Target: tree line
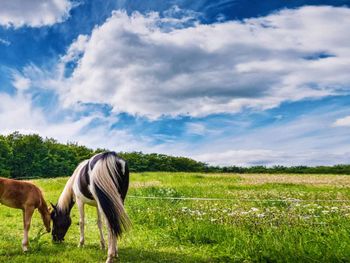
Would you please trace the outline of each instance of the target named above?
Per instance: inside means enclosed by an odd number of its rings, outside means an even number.
[[[71,175],[79,162],[90,157],[99,152],[107,150],[105,149],[98,149],[94,150],[76,143],[60,143],[54,139],[50,138],[43,138],[36,134],[25,135],[15,132],[6,136],[0,134],[0,176],[4,177],[15,178],[54,177]],[[132,172],[160,171],[181,172],[198,172],[253,173],[317,173],[340,174],[350,174],[350,165],[323,166],[313,167],[301,166],[289,167],[279,166],[269,167],[261,166],[245,167],[231,166],[225,167],[213,166],[184,157],[177,157],[154,153],[150,154],[146,154],[141,152],[119,152],[118,154],[127,161]]]
[[[6,136],[0,134],[0,176],[14,178],[51,177],[55,177],[71,175],[76,167],[81,161],[89,158],[95,154],[108,149],[98,149],[94,150],[76,143],[69,143],[63,144],[51,138],[43,138],[36,134],[25,135],[15,132]],[[155,171],[166,171],[183,172],[188,171],[193,172],[205,170],[206,164],[184,157],[176,157],[159,154],[145,154],[141,152],[119,152],[118,155],[128,161],[130,171],[134,172]]]

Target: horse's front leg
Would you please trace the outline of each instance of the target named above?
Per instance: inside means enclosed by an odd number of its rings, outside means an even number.
[[[31,220],[33,213],[35,209],[34,207],[28,207],[23,210],[23,218],[24,232],[24,236],[22,242],[22,246],[23,252],[29,251],[28,250],[29,241],[28,238],[28,233],[30,228]]]
[[[97,223],[99,231],[100,237],[100,241],[101,249],[105,249],[105,242],[103,234],[103,226],[101,218],[101,213],[98,207],[97,208]]]
[[[83,246],[85,241],[84,230],[84,222],[85,224],[84,217],[84,203],[80,200],[77,197],[77,204],[79,211],[80,217],[79,221],[80,231],[80,238],[79,247],[81,247]]]

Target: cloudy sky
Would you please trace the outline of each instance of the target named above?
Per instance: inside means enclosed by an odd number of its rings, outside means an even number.
[[[76,142],[93,148],[102,147],[119,151],[132,151],[155,152],[189,157],[215,165],[329,165],[350,162],[350,1],[326,1],[196,0],[155,0],[151,1],[137,0],[0,0],[0,134],[6,134],[16,131],[56,138],[61,142]]]

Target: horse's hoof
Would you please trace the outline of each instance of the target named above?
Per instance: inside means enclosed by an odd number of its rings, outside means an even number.
[[[105,263],[113,263],[114,262],[113,257],[108,257]]]
[[[24,253],[28,251],[28,247],[24,246],[23,245],[22,249]]]
[[[79,248],[83,248],[84,247],[84,243],[79,243],[78,246]]]

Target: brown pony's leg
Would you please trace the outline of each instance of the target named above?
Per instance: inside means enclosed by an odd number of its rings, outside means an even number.
[[[29,241],[28,240],[28,234],[30,227],[31,220],[33,213],[35,209],[34,207],[28,207],[23,210],[23,217],[24,231],[24,235],[22,243],[22,248],[24,252],[28,251],[28,245]]]

